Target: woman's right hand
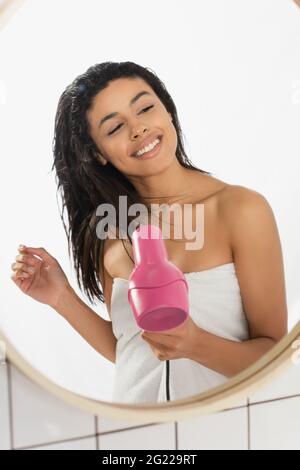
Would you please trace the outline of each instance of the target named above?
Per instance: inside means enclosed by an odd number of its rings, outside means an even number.
[[[13,272],[10,277],[16,285],[20,288],[20,290],[34,299],[42,303],[47,304],[55,308],[59,300],[66,290],[71,287],[65,274],[58,261],[43,248],[24,247],[22,248],[19,247],[19,254],[15,257],[16,261],[11,266]]]

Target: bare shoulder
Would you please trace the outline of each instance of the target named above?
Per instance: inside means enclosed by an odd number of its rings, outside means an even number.
[[[257,191],[241,186],[234,185],[225,189],[220,198],[221,213],[227,225],[230,236],[230,240],[236,272],[239,283],[245,313],[247,317],[252,338],[267,337],[277,341],[281,339],[287,332],[287,308],[283,256],[279,232],[273,211],[266,197]]]
[[[220,193],[220,206],[223,210],[230,209],[237,207],[241,208],[245,205],[253,204],[255,205],[261,203],[261,204],[266,203],[268,204],[267,200],[264,195],[253,189],[244,186],[227,184],[224,188]]]
[[[238,223],[238,220],[245,215],[250,217],[264,213],[267,214],[267,213],[271,214],[273,211],[266,197],[257,191],[240,185],[232,185],[228,184],[219,194],[218,205],[220,214],[228,224]]]

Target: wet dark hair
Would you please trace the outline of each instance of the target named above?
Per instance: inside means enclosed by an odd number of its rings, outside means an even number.
[[[69,256],[71,244],[73,261],[79,287],[87,296],[90,302],[94,303],[95,297],[105,304],[101,281],[99,277],[100,272],[104,283],[104,272],[103,257],[105,240],[98,237],[96,231],[96,226],[99,222],[99,216],[95,217],[98,205],[106,203],[114,206],[116,213],[116,220],[119,221],[119,196],[127,196],[127,206],[138,203],[146,205],[130,181],[113,165],[109,162],[103,166],[99,161],[99,155],[100,151],[90,135],[86,112],[90,107],[94,96],[109,85],[111,81],[121,78],[142,78],[154,91],[172,117],[178,140],[176,154],[178,161],[183,167],[204,173],[211,174],[194,166],[185,153],[181,129],[178,118],[176,107],[164,84],[151,69],[144,67],[133,62],[105,62],[89,67],[86,72],[80,75],[67,87],[60,97],[55,117],[55,124],[53,144],[54,162],[52,167],[56,172],[57,192],[61,192],[62,208],[60,215],[67,236]],[[64,220],[64,211],[66,207],[68,218],[68,230]],[[127,216],[128,224],[137,217]],[[131,235],[127,232],[127,236],[132,245]]]

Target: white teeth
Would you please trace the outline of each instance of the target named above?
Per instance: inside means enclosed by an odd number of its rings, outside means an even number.
[[[136,157],[141,156],[145,153],[153,149],[157,144],[158,143],[161,141],[157,138],[158,139],[156,139],[150,144],[139,151],[134,155],[138,156]]]

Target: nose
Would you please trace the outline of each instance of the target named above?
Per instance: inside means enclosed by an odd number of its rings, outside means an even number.
[[[139,135],[143,135],[146,131],[147,133],[147,129],[145,126],[142,131],[138,132],[136,132],[132,135],[134,135],[134,139],[136,139]]]

